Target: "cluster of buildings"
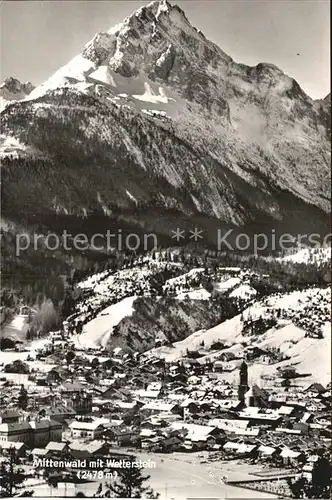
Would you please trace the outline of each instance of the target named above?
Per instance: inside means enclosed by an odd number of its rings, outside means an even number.
[[[291,308],[287,311],[281,311],[281,316],[291,318],[294,324],[305,331],[306,331],[307,336],[315,338],[322,338],[322,329],[327,322],[330,322],[331,308],[331,303],[329,294],[325,290],[313,289],[311,292],[310,302],[304,306],[301,310]]]
[[[210,451],[219,460],[241,459],[268,463],[272,467],[289,467],[295,470],[308,469],[316,457],[327,453],[331,442],[331,423],[329,417],[331,406],[331,388],[318,384],[312,384],[305,389],[291,388],[268,390],[248,383],[248,367],[244,360],[240,367],[238,386],[233,386],[222,379],[222,374],[203,370],[199,364],[183,362],[167,363],[160,359],[152,359],[126,354],[117,349],[113,356],[105,357],[78,354],[70,366],[59,360],[58,366],[45,373],[43,384],[39,374],[31,374],[26,385],[28,403],[24,410],[17,407],[19,387],[12,382],[2,382],[3,399],[0,408],[0,447],[3,453],[13,448],[29,457],[51,457],[61,455],[92,457],[118,449],[143,450],[160,453]]]
[[[324,326],[331,321],[331,290],[329,287],[321,289],[321,288],[314,287],[308,289],[305,295],[295,304],[287,304],[287,307],[280,308],[276,307],[272,307],[268,304],[269,300],[268,298],[262,300],[262,303],[268,305],[266,312],[272,317],[286,319],[290,319],[293,323],[295,325],[305,331],[307,337],[318,338],[322,338],[323,334],[322,330]],[[282,294],[275,294],[273,298],[282,298]]]

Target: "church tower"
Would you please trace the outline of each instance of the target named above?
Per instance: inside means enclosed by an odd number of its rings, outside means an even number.
[[[249,388],[248,385],[248,367],[244,360],[240,367],[240,382],[238,388],[238,397],[242,404],[245,400],[245,395]]]

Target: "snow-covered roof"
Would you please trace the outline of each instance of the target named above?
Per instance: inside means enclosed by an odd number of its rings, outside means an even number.
[[[249,285],[243,284],[236,288],[230,293],[229,297],[233,298],[239,298],[246,299],[251,298],[257,295],[257,291],[252,287]]]
[[[6,441],[2,441],[4,442],[0,442],[0,448],[6,449],[10,449],[13,448],[17,450],[19,450],[23,447],[26,446],[25,443],[21,442],[16,442]]]
[[[76,421],[72,422],[69,426],[70,429],[84,430],[88,430],[92,431],[95,430],[101,426],[110,422],[109,421],[108,419],[97,419],[91,422],[86,422]]]
[[[41,448],[34,448],[32,451],[32,453],[33,455],[44,456],[48,454],[49,452],[49,450]]]
[[[262,445],[258,447],[258,451],[263,455],[272,455],[276,450],[276,448],[270,446],[266,446]]]
[[[183,422],[173,422],[170,427],[174,430],[180,430],[184,429],[188,431],[187,439],[188,438],[190,440],[192,436],[198,436],[203,437],[208,435],[216,429],[216,426],[208,426],[196,424],[187,424]]]
[[[294,407],[292,406],[282,406],[278,409],[278,413],[282,415],[289,415],[294,411]]]
[[[217,419],[212,419],[208,422],[210,426],[215,426],[223,430],[228,430],[228,431],[236,429],[241,429],[243,430],[247,428],[249,424],[249,420],[229,419],[221,419],[215,418]]]
[[[48,450],[57,451],[63,451],[66,447],[66,443],[62,442],[58,442],[50,441],[45,448]]]
[[[136,391],[137,396],[141,398],[158,398],[158,397],[160,394],[160,390],[145,390],[141,389],[141,390]]]
[[[300,456],[302,452],[294,451],[288,448],[284,448],[281,452],[280,455],[281,457],[286,458],[296,458]]]
[[[155,402],[150,402],[145,405],[140,409],[143,410],[150,410],[163,411],[167,412],[172,410],[176,405],[173,403],[165,403],[161,401],[153,401]]]
[[[249,453],[253,451],[257,446],[258,445],[252,444],[248,444],[242,443],[238,446],[237,451],[237,453]]]
[[[228,449],[231,450],[236,450],[238,449],[240,445],[239,443],[231,442],[227,442],[223,445],[223,449],[228,450]]]

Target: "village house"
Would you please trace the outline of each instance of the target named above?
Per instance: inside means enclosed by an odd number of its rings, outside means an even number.
[[[45,458],[49,455],[50,455],[50,452],[44,448],[34,448],[31,452],[32,458],[33,456],[33,460]]]
[[[259,457],[263,459],[269,459],[271,460],[280,453],[280,448],[271,446],[260,445],[258,448]]]
[[[242,442],[238,444],[240,445],[236,451],[237,454],[246,457],[255,458],[258,454],[258,450],[257,452],[258,447],[257,444],[255,444]]]
[[[156,415],[162,413],[168,413],[182,415],[182,411],[180,407],[180,406],[175,403],[167,403],[160,401],[153,401],[148,403],[141,407],[140,412],[141,412],[143,416]]]
[[[160,436],[154,436],[154,437],[142,439],[141,444],[141,448],[145,450],[148,450],[152,452],[156,452],[160,449],[161,445],[162,437]]]
[[[103,387],[110,387],[116,384],[116,379],[114,378],[105,378],[100,380],[99,385]]]
[[[107,428],[103,434],[104,438],[109,443],[114,446],[120,447],[123,446],[140,446],[141,438],[138,430],[130,427],[124,426],[117,426],[115,427],[111,427]]]
[[[0,453],[4,456],[8,455],[14,451],[15,455],[19,457],[23,457],[25,456],[28,449],[27,445],[21,442],[14,442],[6,441],[4,442],[0,441]]]
[[[45,449],[48,450],[49,454],[53,457],[61,457],[67,454],[68,450],[68,444],[64,442],[57,442],[51,441],[46,445]]]
[[[310,432],[310,426],[308,423],[302,422],[294,422],[292,427],[294,430],[298,430],[302,433],[300,434],[309,434]]]
[[[268,405],[269,396],[266,391],[262,389],[256,385],[254,385],[245,393],[244,397],[245,405],[249,407],[267,407]]]
[[[296,466],[301,463],[305,462],[305,455],[303,452],[299,451],[295,451],[285,447],[281,451],[280,456],[282,459],[284,465],[289,465]]]
[[[183,440],[178,436],[174,435],[172,436],[168,436],[164,438],[161,439],[160,444],[161,450],[168,453],[174,452],[179,450],[182,444]]]
[[[90,458],[90,453],[87,448],[87,443],[83,443],[80,441],[74,441],[70,443],[69,444],[68,455],[73,459],[79,459],[81,460]]]
[[[64,424],[67,419],[73,419],[76,414],[75,410],[72,408],[68,408],[60,404],[55,403],[50,406],[46,406],[40,409],[38,413],[40,417],[43,417],[51,419],[63,424]]]
[[[238,442],[230,441],[226,441],[223,446],[223,450],[228,454],[235,454],[240,446]]]
[[[198,412],[200,407],[199,402],[196,401],[192,399],[186,399],[186,400],[182,402],[180,406],[184,409],[184,414],[187,415],[188,413],[193,414],[199,413]]]
[[[139,408],[143,407],[145,405],[144,404],[138,401],[123,401],[119,400],[121,401],[114,401],[113,406],[114,404],[114,407],[119,409],[124,412],[126,412],[130,414],[135,414]]]
[[[281,415],[285,417],[291,417],[295,415],[297,413],[295,407],[292,406],[282,405],[278,410],[279,415]]]
[[[223,411],[228,410],[237,411],[243,407],[243,403],[240,400],[236,399],[221,399],[223,400],[218,400],[217,403],[219,407],[220,410]]]
[[[235,370],[236,369],[236,365],[235,363],[224,361],[218,360],[213,363],[213,371],[217,373],[227,372],[231,372]]]
[[[275,428],[282,422],[282,417],[277,412],[272,410],[266,411],[258,407],[246,407],[246,408],[238,412],[238,418],[240,419],[249,420],[250,425],[266,425]]]
[[[103,458],[107,455],[108,455],[109,450],[107,444],[103,441],[99,440],[95,440],[85,444],[88,453],[90,458]]]
[[[138,398],[145,399],[156,399],[162,396],[160,390],[151,390],[145,389],[147,390],[141,389],[135,393]]]
[[[326,389],[322,384],[318,383],[313,383],[304,391],[307,397],[312,398],[314,398],[326,392]]]
[[[86,392],[86,387],[80,383],[77,382],[73,383],[65,383],[60,386],[60,392],[63,403],[65,407],[74,410],[76,414],[80,415],[83,414],[91,413],[92,409],[92,395]]]
[[[253,458],[257,456],[258,456],[258,450],[257,452],[258,447],[256,444],[246,443],[242,441],[228,441],[223,445],[223,449],[226,454],[230,455],[234,455],[241,456],[244,458],[250,457]]]
[[[184,448],[188,450],[203,449],[208,449],[213,447],[217,444],[222,444],[224,441],[224,432],[216,427],[209,426],[196,424],[187,424],[183,422],[175,422],[171,424],[171,429],[174,430],[181,431],[184,437]]]
[[[238,434],[245,433],[245,432],[248,428],[249,424],[249,420],[231,419],[222,419],[217,418],[209,420],[208,425],[210,426],[214,426],[218,428],[227,433],[231,433]]]
[[[102,388],[100,392],[100,397],[107,400],[108,399],[112,398],[115,392],[115,388],[119,386],[118,385],[114,378],[114,384],[106,386],[102,386]]]
[[[97,419],[89,421],[80,421],[76,420],[72,422],[69,426],[70,431],[73,438],[84,438],[97,439],[101,437],[104,431],[104,425],[110,421],[107,419]]]

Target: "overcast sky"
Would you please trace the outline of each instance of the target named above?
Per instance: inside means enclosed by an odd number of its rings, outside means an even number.
[[[186,13],[191,23],[202,31],[206,37],[215,42],[236,61],[250,65],[255,65],[260,62],[269,62],[277,65],[286,73],[295,78],[309,95],[314,98],[325,97],[330,91],[330,47],[329,0],[171,0],[171,3],[177,3]],[[23,81],[29,80],[38,85],[78,53],[96,32],[107,30],[142,5],[150,2],[142,0],[101,1],[96,0],[84,1],[6,1],[2,1],[1,80],[9,76],[14,76]]]

